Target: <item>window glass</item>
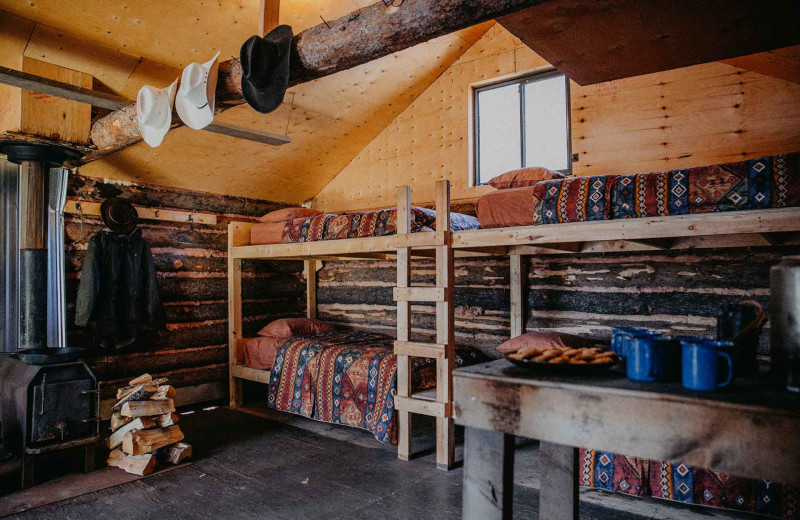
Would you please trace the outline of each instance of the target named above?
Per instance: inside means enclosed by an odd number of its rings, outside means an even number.
[[[541,166],[569,174],[571,167],[569,141],[569,105],[568,82],[563,74],[546,73],[477,89],[475,95],[475,122],[474,145],[475,183],[480,185],[505,172],[522,167]]]

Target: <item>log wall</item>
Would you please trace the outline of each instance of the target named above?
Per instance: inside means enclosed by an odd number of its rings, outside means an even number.
[[[781,255],[800,253],[799,247],[563,255],[546,255],[526,258],[528,315],[527,330],[555,330],[608,339],[612,328],[620,326],[637,326],[653,328],[675,335],[715,335],[716,317],[722,305],[752,299],[769,306],[769,268],[780,261]],[[395,328],[395,314],[391,288],[395,282],[394,262],[329,262],[319,274],[318,313],[320,318],[359,328],[367,328],[393,335]],[[456,295],[456,345],[471,345],[495,356],[494,348],[509,337],[509,269],[507,257],[456,260],[455,269]],[[416,305],[414,309],[414,336],[421,340],[433,340],[435,311],[434,306]],[[413,274],[415,283],[433,285],[435,270],[433,262],[420,261],[415,263]],[[762,354],[767,354],[768,328],[762,335]]]
[[[166,330],[151,334],[135,351],[112,355],[92,356],[89,363],[102,383],[104,399],[110,397],[118,385],[143,372],[168,376],[176,387],[227,382],[227,223],[231,220],[251,221],[267,212],[284,207],[280,204],[259,200],[112,182],[72,175],[67,193],[70,199],[97,202],[112,196],[122,196],[141,206],[217,213],[218,225],[195,225],[208,243],[179,244],[174,235],[189,228],[189,224],[159,221],[140,221],[140,229],[152,248],[167,320]],[[252,334],[269,321],[280,317],[304,315],[305,306],[304,285],[301,262],[248,261],[244,264],[243,315],[246,334]],[[65,229],[68,341],[71,346],[86,346],[86,331],[74,325],[75,300],[88,239],[102,229],[103,224],[99,217],[87,216],[66,215]]]

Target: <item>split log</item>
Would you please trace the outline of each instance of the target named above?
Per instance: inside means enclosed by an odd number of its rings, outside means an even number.
[[[152,387],[158,388],[156,387],[167,384],[168,380],[167,378],[160,378],[155,380],[150,380],[140,383],[134,385],[130,385],[122,387],[117,390],[116,399],[118,400],[122,399],[127,396],[135,390],[141,386]]]
[[[125,455],[120,449],[115,449],[109,455],[107,461],[107,465],[111,467],[117,467],[129,473],[137,475],[147,475],[153,472],[156,466],[157,460],[155,454],[149,454],[134,456]]]
[[[122,443],[122,450],[125,454],[132,455],[139,455],[151,453],[165,446],[176,443],[183,440],[184,436],[179,427],[176,425],[165,428],[134,431],[126,433]]]
[[[114,449],[122,443],[126,434],[133,431],[142,430],[156,427],[157,421],[148,417],[139,417],[116,430],[106,441],[109,449]]]
[[[172,399],[166,399],[162,400],[157,400],[135,401],[126,402],[122,407],[121,414],[128,417],[146,417],[166,414],[175,411],[174,403]]]
[[[156,393],[158,387],[150,385],[141,385],[133,388],[135,389],[130,392],[121,399],[112,407],[112,411],[114,412],[122,410],[125,405],[130,402],[146,400]]]
[[[187,443],[179,442],[178,443],[162,448],[157,453],[158,459],[170,464],[176,465],[191,458],[192,454],[192,446]]]
[[[175,388],[169,385],[162,385],[157,387],[157,391],[150,397],[151,400],[155,400],[174,399],[178,393]]]
[[[161,415],[154,418],[159,427],[163,428],[174,425],[174,424],[178,423],[179,419],[178,415],[174,413],[167,413],[162,415]]]
[[[398,6],[388,6],[382,1],[362,8],[340,18],[310,28],[295,36],[292,43],[290,71],[290,86],[306,82],[358,66],[438,37],[542,3],[547,0],[407,0]],[[88,162],[135,144],[142,139],[137,124],[135,103],[96,120],[91,129],[91,140],[99,151],[83,157],[82,162]],[[216,94],[216,110],[220,112],[244,103],[241,86],[242,69],[238,59],[220,62]],[[173,127],[182,126],[177,119]]]
[[[120,428],[134,419],[132,417],[128,417],[122,416],[120,412],[114,412],[111,417],[110,422],[110,426],[112,433]]]
[[[134,386],[141,385],[147,383],[151,383],[152,381],[152,376],[149,374],[145,373],[134,379],[130,381],[129,382],[129,386]]]

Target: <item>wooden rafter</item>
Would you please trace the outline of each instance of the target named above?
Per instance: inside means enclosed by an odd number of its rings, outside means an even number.
[[[290,86],[343,71],[444,35],[547,1],[543,0],[407,0],[398,7],[388,6],[381,0],[338,19],[312,27],[295,36],[292,45],[290,76]],[[91,132],[91,140],[99,150],[86,160],[92,160],[125,148],[139,141],[136,128],[135,107],[129,106],[111,113],[95,122]],[[244,103],[241,87],[242,68],[238,59],[220,62],[216,96],[216,111],[220,112]]]
[[[123,109],[131,106],[135,109],[135,103],[129,99],[112,94],[97,91],[65,83],[5,67],[0,67],[0,83],[6,84],[28,90],[62,98],[111,110]],[[278,146],[292,142],[290,138],[262,131],[250,129],[237,125],[216,121],[202,130],[242,139]],[[93,152],[89,152],[86,156],[92,156]],[[135,133],[139,135],[138,126]]]

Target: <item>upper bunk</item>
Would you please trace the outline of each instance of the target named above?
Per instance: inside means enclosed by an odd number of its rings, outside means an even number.
[[[458,224],[457,214],[450,212],[449,181],[437,182],[436,212],[410,207],[410,190],[408,186],[398,188],[398,207],[382,212],[397,212],[390,220],[397,223],[397,233],[371,237],[260,245],[250,245],[250,223],[232,223],[229,237],[231,258],[311,259],[376,259],[391,258],[406,247],[414,257],[431,257],[436,246],[449,245],[457,256],[494,255],[525,255],[563,253],[593,253],[679,249],[792,245],[800,243],[800,152],[718,165],[643,174],[560,177],[540,181],[530,186],[499,190],[481,198],[477,206],[480,224],[490,229],[474,229]],[[438,220],[447,224],[434,231],[436,215],[448,215]],[[415,225],[419,212],[427,212],[420,225]],[[513,225],[529,221],[530,225]]]

